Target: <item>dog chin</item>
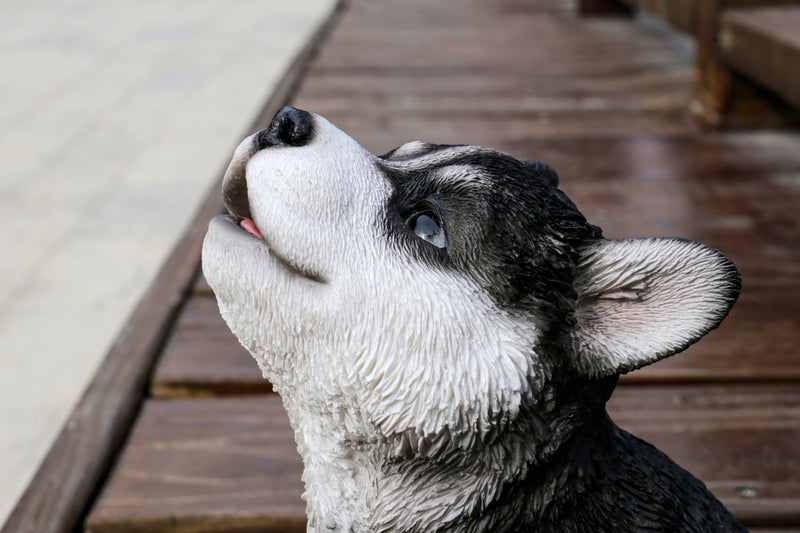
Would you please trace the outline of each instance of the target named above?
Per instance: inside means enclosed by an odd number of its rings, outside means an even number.
[[[202,261],[203,273],[211,287],[218,296],[222,296],[245,278],[260,274],[253,271],[253,265],[258,265],[258,271],[265,262],[269,262],[272,255],[266,242],[250,234],[239,226],[236,218],[226,215],[221,215],[216,217],[211,221],[203,243],[202,254]]]
[[[235,271],[239,270],[233,262],[249,269],[255,264],[263,264],[266,268],[276,270],[283,275],[299,276],[314,282],[324,282],[323,276],[307,268],[298,265],[280,256],[273,250],[252,221],[229,215],[220,215],[211,220],[203,246],[203,257],[204,273],[212,288],[216,288],[209,277],[214,277],[215,271],[228,267]]]

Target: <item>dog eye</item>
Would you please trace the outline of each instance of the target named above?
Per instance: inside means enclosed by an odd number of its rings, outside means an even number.
[[[439,248],[446,248],[446,243],[445,234],[443,230],[441,215],[438,206],[435,202],[426,200],[415,207],[410,216],[407,217],[405,221],[406,226],[420,238],[430,243]]]

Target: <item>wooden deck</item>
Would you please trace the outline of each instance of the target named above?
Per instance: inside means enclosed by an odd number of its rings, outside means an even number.
[[[490,145],[519,156],[543,159],[559,170],[562,187],[589,219],[604,228],[606,237],[677,236],[698,240],[724,251],[742,269],[744,294],[723,326],[684,353],[624,377],[610,404],[612,419],[656,445],[702,479],[752,531],[800,532],[800,207],[800,132],[715,132],[698,131],[687,115],[691,86],[692,48],[687,40],[648,20],[580,18],[570,0],[466,0],[457,4],[419,0],[352,0],[295,91],[288,91],[292,104],[324,115],[374,152],[381,153],[409,140]],[[299,461],[285,414],[255,365],[221,322],[211,292],[202,279],[186,280],[177,318],[165,335],[142,408],[86,520],[84,529],[95,532],[202,532],[305,531]],[[196,241],[184,263],[198,265]]]

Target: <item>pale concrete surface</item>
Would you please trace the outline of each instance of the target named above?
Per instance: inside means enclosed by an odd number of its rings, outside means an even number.
[[[334,0],[143,0],[5,0],[0,5],[0,284],[0,508],[1,525],[27,483],[124,322],[179,237],[199,203],[295,54],[334,7]]]

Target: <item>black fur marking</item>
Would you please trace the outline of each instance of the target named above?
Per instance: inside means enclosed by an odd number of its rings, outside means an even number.
[[[531,502],[530,520],[521,531],[576,532],[614,533],[621,532],[699,533],[714,532],[747,532],[703,484],[650,444],[620,429],[603,413],[598,412],[596,418],[589,423],[550,460],[547,473],[527,479],[523,491],[530,496],[546,489],[556,496],[543,508],[537,510],[535,502]]]
[[[416,155],[394,166],[390,160],[379,162],[380,169],[393,186],[394,193],[386,205],[386,232],[398,246],[431,266],[456,269],[471,276],[502,306],[536,306],[557,317],[570,315],[576,251],[579,247],[602,236],[600,229],[588,223],[570,200],[553,185],[555,173],[548,165],[524,162],[496,151],[464,147],[443,158],[441,152],[454,146],[428,145],[424,155]],[[446,250],[441,250],[419,239],[404,227],[404,213],[423,199],[433,199],[441,208],[448,244]],[[473,175],[460,179],[441,179],[442,173],[455,167],[465,169]],[[403,167],[424,168],[421,172]]]
[[[435,268],[455,269],[472,277],[504,308],[535,309],[544,317],[539,357],[547,357],[549,396],[546,405],[558,411],[545,418],[561,423],[546,426],[535,463],[525,477],[509,483],[480,513],[484,529],[495,531],[602,532],[742,532],[746,531],[703,484],[651,445],[618,428],[605,413],[605,404],[616,384],[618,376],[594,380],[577,376],[569,370],[570,348],[565,336],[574,325],[576,263],[581,247],[603,237],[600,229],[588,223],[571,200],[557,188],[558,176],[552,168],[540,161],[521,161],[497,152],[471,152],[469,146],[444,158],[443,147],[428,147],[394,166],[391,160],[378,164],[394,190],[386,206],[386,229],[391,242]],[[441,251],[410,234],[402,224],[404,209],[426,199],[435,200],[441,211],[449,246]],[[465,525],[479,519],[479,515],[460,517]],[[528,412],[517,419],[520,424],[535,418]],[[523,407],[540,414],[545,404]]]
[[[526,159],[522,159],[521,162],[530,167],[539,178],[552,188],[557,188],[559,183],[559,178],[555,170],[550,165],[538,160]]]

